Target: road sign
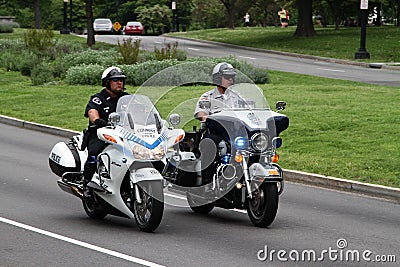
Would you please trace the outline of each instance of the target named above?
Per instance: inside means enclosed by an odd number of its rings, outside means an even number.
[[[114,30],[118,32],[121,28],[122,27],[120,23],[117,21],[116,21],[113,26]]]

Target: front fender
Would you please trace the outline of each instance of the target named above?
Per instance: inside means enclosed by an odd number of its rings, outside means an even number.
[[[257,180],[263,182],[279,182],[283,180],[283,173],[280,167],[276,165],[272,165],[267,163],[253,163],[249,168],[249,175],[252,181],[253,180]]]
[[[162,175],[154,168],[139,168],[141,169],[136,169],[131,171],[130,174],[130,180],[135,184],[142,181],[148,181],[161,180],[162,182],[163,178]]]

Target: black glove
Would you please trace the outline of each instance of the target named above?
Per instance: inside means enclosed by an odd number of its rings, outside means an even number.
[[[100,118],[99,118],[95,120],[94,123],[94,124],[100,128],[101,127],[103,127],[107,125],[107,122],[104,120]]]

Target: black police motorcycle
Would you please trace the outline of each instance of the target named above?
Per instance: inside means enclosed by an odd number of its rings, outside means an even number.
[[[276,102],[276,112],[270,109],[260,88],[254,84],[246,83],[233,85],[231,90],[239,95],[241,100],[232,107],[225,106],[216,100],[205,100],[199,104],[220,111],[209,116],[198,131],[194,126],[193,132],[186,132],[184,140],[174,147],[174,150],[167,153],[166,164],[162,172],[166,185],[164,192],[184,194],[191,209],[196,213],[207,214],[215,207],[246,210],[251,221],[256,227],[268,227],[274,220],[277,213],[279,198],[284,189],[283,171],[277,162],[279,158],[276,150],[283,144],[279,134],[289,126],[289,118],[279,112],[285,109],[286,103],[282,101]],[[209,135],[217,135],[222,139],[214,151],[215,144],[208,143],[203,137]],[[171,125],[179,125],[180,115],[172,114],[169,118]],[[205,177],[205,169],[211,166],[214,171],[211,177]],[[201,154],[213,154],[217,155],[207,162]]]

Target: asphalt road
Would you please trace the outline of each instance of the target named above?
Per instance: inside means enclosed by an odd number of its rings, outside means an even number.
[[[121,43],[124,38],[140,38],[142,49],[154,51],[154,47],[160,48],[165,46],[165,43],[169,43],[178,42],[178,48],[187,51],[188,57],[220,57],[234,55],[240,60],[247,61],[255,66],[268,69],[331,78],[335,79],[355,81],[381,85],[396,86],[400,86],[400,68],[397,70],[381,68],[380,69],[348,64],[352,62],[335,61],[333,60],[329,61],[323,60],[313,57],[305,58],[301,56],[292,56],[270,52],[261,51],[243,47],[228,46],[216,43],[201,42],[197,41],[160,36],[140,36],[96,35],[96,41],[117,44],[118,39]]]
[[[277,218],[269,228],[263,229],[253,227],[246,214],[230,210],[214,209],[207,217],[192,213],[190,209],[167,205],[160,227],[152,234],[140,232],[132,220],[110,216],[98,221],[90,220],[84,212],[79,199],[60,190],[56,183],[57,178],[48,168],[48,155],[53,145],[64,138],[0,124],[0,241],[0,266],[158,266],[154,264],[169,266],[299,266],[399,266],[394,263],[377,263],[374,259],[399,260],[400,226],[400,205],[357,195],[288,183],[281,198]],[[318,261],[312,264],[308,258],[314,251]],[[181,200],[167,199],[168,203]],[[297,252],[300,260],[294,260]],[[358,254],[361,261],[356,261]]]

